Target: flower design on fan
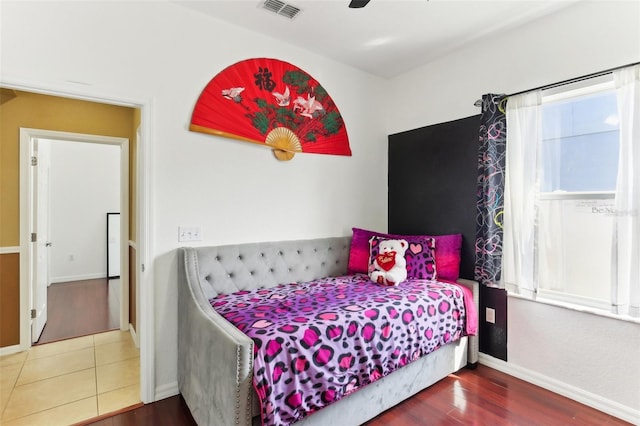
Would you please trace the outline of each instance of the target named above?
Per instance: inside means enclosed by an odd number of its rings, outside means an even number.
[[[234,87],[234,88],[222,90],[221,95],[227,99],[233,100],[236,102],[241,102],[243,98],[239,95],[246,89],[243,87]]]
[[[272,94],[276,99],[277,104],[280,106],[284,107],[289,106],[290,102],[290,90],[288,86],[286,86],[284,93],[272,92]]]
[[[322,104],[316,100],[314,96],[307,94],[307,100],[300,96],[294,101],[294,111],[300,111],[300,115],[312,118],[318,117],[324,110]]]

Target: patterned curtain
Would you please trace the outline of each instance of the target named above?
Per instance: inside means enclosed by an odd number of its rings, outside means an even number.
[[[482,99],[482,112],[479,133],[478,175],[477,184],[477,201],[475,255],[475,280],[482,284],[490,286],[500,286],[503,233],[502,221],[503,216],[505,173],[506,121],[505,108],[507,99],[506,95],[485,94]]]

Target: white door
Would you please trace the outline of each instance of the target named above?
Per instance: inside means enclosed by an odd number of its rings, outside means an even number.
[[[36,241],[32,243],[34,264],[33,269],[32,309],[36,311],[34,316],[32,313],[32,343],[38,342],[47,320],[47,288],[49,280],[48,274],[49,256],[48,250],[51,245],[49,241],[49,194],[50,144],[33,139],[33,155],[36,159],[35,164],[32,168],[33,176],[33,214],[33,231],[36,235]]]

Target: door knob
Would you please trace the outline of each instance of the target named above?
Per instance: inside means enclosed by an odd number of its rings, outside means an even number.
[[[47,247],[51,247],[52,245],[52,243],[50,242],[46,242],[45,245]]]

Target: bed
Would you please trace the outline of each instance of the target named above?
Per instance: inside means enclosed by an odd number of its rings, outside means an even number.
[[[366,275],[349,273],[352,236],[306,240],[254,243],[213,247],[187,247],[179,249],[179,286],[178,377],[179,389],[197,423],[201,425],[238,425],[269,424],[322,425],[330,424],[355,425],[363,423],[450,374],[478,360],[477,337],[464,330],[455,336],[453,330],[434,345],[438,349],[428,354],[414,342],[410,351],[387,359],[380,354],[367,361],[358,354],[358,348],[344,346],[343,351],[338,350],[341,338],[346,335],[349,324],[318,329],[301,322],[306,332],[300,336],[300,344],[311,351],[289,363],[261,365],[262,358],[254,358],[254,353],[276,341],[282,343],[282,337],[269,334],[273,322],[286,315],[285,310],[294,299],[286,291],[297,291],[309,315],[326,322],[335,309],[323,310],[319,308],[335,298],[327,293],[332,288],[346,289],[340,297],[364,298],[360,291],[372,291],[379,286],[368,281]],[[298,367],[324,363],[334,352],[341,353],[340,364],[334,371],[346,371],[366,363],[384,365],[382,369],[360,368],[362,376],[355,378],[346,374],[323,383],[330,371],[309,373],[301,380],[318,391],[314,393],[276,391],[276,385],[265,386],[264,377],[273,375],[274,365],[293,371]],[[348,303],[352,327],[358,327],[358,336],[366,336],[366,324],[382,317],[403,317],[402,310],[398,308],[398,315],[391,315],[393,308],[385,308],[385,315],[374,315],[373,309],[355,308],[355,303]],[[466,292],[466,303],[471,293],[477,312],[478,286],[474,281],[458,279],[459,287],[445,281],[436,285],[448,292]],[[407,297],[412,298],[425,291],[402,285],[385,291],[397,298],[396,307]],[[268,401],[286,400],[288,408],[274,410]],[[278,327],[289,331],[295,321],[289,319]],[[320,335],[334,339],[334,344],[324,344],[319,341]],[[260,332],[251,336],[249,325]],[[300,403],[307,403],[307,411],[299,409]],[[405,322],[413,324],[413,317],[405,317]],[[426,329],[420,329],[420,335],[428,335]],[[278,304],[270,305],[266,301],[277,300]],[[422,286],[428,283],[419,282],[411,285]],[[276,313],[271,318],[262,315]]]

